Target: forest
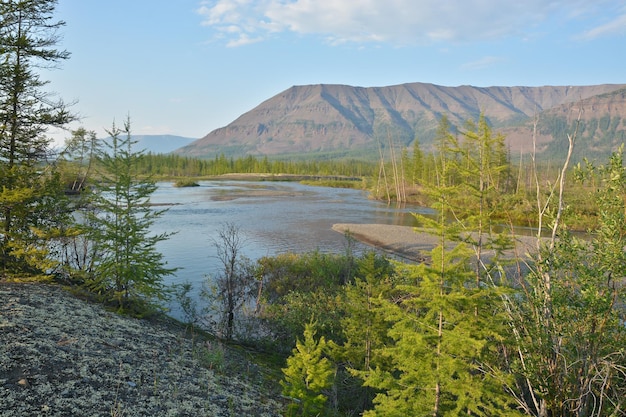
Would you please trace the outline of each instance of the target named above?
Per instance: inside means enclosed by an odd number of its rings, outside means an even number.
[[[527,161],[512,162],[502,135],[494,132],[483,117],[456,128],[442,116],[433,152],[423,153],[416,139],[412,150],[389,147],[379,162],[347,161],[291,162],[252,157],[203,161],[169,155],[151,155],[133,149],[131,117],[107,130],[110,140],[100,141],[93,132],[80,128],[72,132],[63,151],[55,152],[46,133],[50,128],[66,126],[77,118],[63,101],[45,94],[39,65],[69,59],[69,52],[57,49],[56,32],[64,23],[52,21],[55,0],[1,2],[0,127],[0,281],[53,281],[86,293],[122,314],[141,316],[163,313],[163,300],[175,297],[184,309],[186,324],[227,341],[276,355],[280,376],[277,388],[287,400],[285,415],[370,416],[617,416],[626,415],[626,353],[625,300],[626,174],[621,146],[605,162],[583,161],[574,165],[571,157],[578,140],[576,124],[560,138],[564,150],[558,163],[543,166],[530,154]],[[436,210],[436,216],[415,215],[421,227],[439,239],[422,263],[404,263],[373,252],[355,256],[347,233],[345,254],[289,253],[253,260],[242,257],[239,226],[227,223],[214,239],[223,269],[204,295],[202,306],[188,296],[189,286],[167,287],[163,278],[173,272],[155,246],[170,235],[150,233],[163,211],[149,204],[157,176],[198,178],[232,172],[289,173],[359,177],[374,197],[394,201],[417,201]],[[526,253],[516,252],[514,227],[521,225],[534,227],[537,245]]]

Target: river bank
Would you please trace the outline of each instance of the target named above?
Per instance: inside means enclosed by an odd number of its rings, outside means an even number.
[[[234,416],[279,416],[281,406],[269,389],[265,390],[258,374],[250,363],[220,372],[209,368],[213,357],[215,366],[224,365],[225,348],[217,344],[186,337],[183,330],[164,321],[142,320],[121,316],[106,310],[100,305],[78,298],[57,285],[0,283],[0,408],[3,416],[122,416]]]
[[[421,263],[427,259],[426,253],[434,248],[439,242],[439,237],[429,233],[410,226],[405,226],[382,224],[367,224],[340,223],[332,225],[332,229],[343,234],[349,233],[356,240],[405,259]],[[536,250],[536,237],[515,235],[513,239],[515,246],[504,254],[510,257],[521,257]],[[485,251],[484,256],[490,256],[493,252]]]

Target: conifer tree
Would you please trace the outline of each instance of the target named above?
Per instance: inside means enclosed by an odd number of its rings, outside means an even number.
[[[373,350],[381,345],[386,338],[387,327],[383,317],[375,312],[381,300],[391,297],[394,280],[393,273],[393,267],[389,261],[373,252],[368,252],[358,262],[357,278],[352,283],[348,283],[345,288],[345,316],[342,321],[342,330],[345,340],[342,350],[342,356],[350,363],[352,368],[359,369],[369,369],[372,363]]]
[[[387,335],[388,325],[383,314],[379,312],[383,300],[393,298],[393,288],[395,284],[395,276],[393,264],[387,259],[373,252],[369,252],[358,259],[356,277],[353,282],[346,284],[343,305],[345,312],[341,321],[343,343],[339,345],[329,341],[332,351],[332,357],[340,366],[337,375],[347,374],[338,388],[338,397],[342,399],[341,404],[343,408],[359,414],[370,407],[375,392],[368,387],[364,387],[357,373],[381,365],[382,356],[374,354],[376,350],[391,342],[391,338]]]
[[[111,138],[108,148],[99,152],[99,159],[101,179],[96,185],[92,201],[95,212],[89,213],[88,236],[98,248],[99,257],[96,261],[88,284],[92,290],[103,295],[106,300],[116,304],[121,311],[137,305],[140,309],[153,306],[165,297],[163,277],[175,271],[167,267],[162,255],[156,248],[157,243],[167,238],[169,234],[155,234],[151,232],[151,227],[163,211],[155,210],[150,204],[150,196],[156,189],[156,184],[152,180],[138,178],[135,171],[138,160],[142,157],[143,152],[133,152],[130,123],[128,119],[121,130],[114,125],[107,132]]]
[[[444,117],[438,132],[437,144],[439,152],[437,159],[435,183],[427,185],[426,189],[437,215],[435,219],[415,214],[424,227],[439,238],[439,243],[429,254],[429,262],[415,266],[409,265],[397,270],[404,284],[395,287],[402,294],[385,302],[380,311],[389,322],[389,336],[396,342],[375,352],[392,364],[360,372],[366,385],[381,390],[374,400],[375,406],[366,416],[394,416],[417,415],[448,416],[465,415],[517,415],[515,410],[501,383],[486,372],[483,365],[490,359],[503,324],[503,318],[495,307],[499,299],[497,292],[476,282],[476,274],[471,265],[472,258],[477,254],[464,241],[467,230],[462,217],[455,216],[456,221],[448,221],[450,214],[457,214],[459,199],[467,194],[464,178],[469,169],[463,163],[465,153],[459,150],[460,143],[451,132],[451,128]]]
[[[425,159],[423,151],[421,149],[419,140],[417,136],[416,136],[413,143],[413,150],[411,168],[412,184],[421,184],[425,177]]]
[[[494,273],[498,272],[501,252],[513,246],[508,232],[497,232],[496,227],[500,225],[508,210],[503,203],[503,198],[508,182],[509,165],[504,146],[504,135],[493,133],[482,113],[477,124],[468,119],[460,137],[449,135],[447,139],[446,151],[449,160],[447,168],[455,173],[458,183],[455,187],[446,189],[448,204],[447,209],[464,232],[459,238],[468,243],[474,252],[473,260],[475,275],[475,282],[477,286],[485,279],[489,284],[499,280]],[[494,249],[495,255],[490,261],[486,260],[484,255],[485,249]]]
[[[327,398],[322,391],[332,386],[335,372],[334,366],[326,356],[327,342],[323,336],[316,340],[315,322],[309,322],[305,327],[303,341],[298,340],[292,354],[287,360],[287,367],[283,369],[284,378],[281,382],[284,395],[295,400],[288,408],[287,416],[315,416],[322,415]]]
[[[375,408],[367,412],[364,416],[395,416],[418,415],[446,416],[467,415],[517,415],[501,384],[481,369],[486,354],[493,349],[490,338],[496,332],[498,319],[490,305],[497,305],[497,299],[488,291],[475,290],[466,284],[472,281],[472,273],[468,260],[472,254],[463,242],[451,248],[439,246],[431,252],[432,265],[406,265],[397,271],[407,283],[396,287],[400,294],[392,300],[385,301],[379,313],[389,321],[390,329],[388,334],[395,342],[375,351],[380,365],[359,373],[363,378],[366,385],[381,391],[374,400]]]
[[[29,1],[8,0],[0,2],[0,266],[3,273],[36,273],[48,271],[54,264],[48,255],[48,243],[58,232],[59,224],[69,219],[61,202],[60,183],[50,166],[45,166],[50,152],[50,140],[45,134],[50,127],[62,127],[74,119],[63,102],[44,92],[47,81],[41,80],[36,68],[53,66],[69,57],[69,53],[55,48],[59,40],[56,32],[65,23],[52,21],[56,0],[35,0]]]

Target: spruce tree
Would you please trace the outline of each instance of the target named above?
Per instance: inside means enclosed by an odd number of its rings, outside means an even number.
[[[69,53],[55,48],[59,40],[56,32],[65,23],[52,21],[56,0],[5,0],[0,3],[0,247],[0,270],[4,273],[18,274],[47,272],[55,265],[48,256],[50,240],[57,236],[59,225],[68,220],[68,213],[62,203],[60,183],[51,166],[47,165],[51,141],[45,134],[49,128],[62,127],[73,120],[64,103],[48,94],[44,89],[48,82],[41,79],[36,69],[53,66],[69,57]]]
[[[102,295],[106,301],[113,302],[121,310],[128,310],[132,307],[138,307],[141,314],[143,308],[156,306],[159,301],[166,297],[163,278],[175,270],[167,267],[162,255],[156,248],[157,243],[167,238],[169,234],[155,234],[151,232],[151,227],[163,211],[150,206],[150,196],[156,189],[156,184],[149,179],[140,178],[135,174],[138,161],[143,155],[142,151],[137,152],[132,149],[133,141],[131,135],[130,121],[126,120],[123,130],[114,125],[107,132],[112,139],[103,150],[99,151],[100,180],[95,184],[92,202],[94,211],[89,213],[87,228],[88,236],[98,249],[99,257],[95,262],[92,275],[87,282],[91,290]]]
[[[280,382],[283,389],[283,395],[295,400],[288,408],[287,416],[315,416],[322,415],[327,398],[322,391],[332,386],[335,372],[334,366],[326,356],[327,342],[323,336],[316,340],[315,322],[309,322],[305,327],[303,341],[298,340],[292,354],[287,360],[287,367],[283,369],[284,379]]]

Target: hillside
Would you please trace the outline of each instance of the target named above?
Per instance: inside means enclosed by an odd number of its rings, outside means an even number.
[[[224,127],[214,130],[202,138],[175,151],[180,154],[201,157],[210,157],[223,153],[230,156],[255,155],[282,156],[300,154],[332,156],[377,156],[379,143],[386,144],[390,136],[396,144],[410,145],[416,136],[427,150],[432,141],[440,118],[445,114],[452,124],[459,126],[468,119],[476,119],[482,112],[493,127],[513,135],[509,143],[512,151],[526,150],[530,141],[528,122],[537,114],[544,124],[541,130],[543,150],[547,150],[556,127],[552,121],[565,117],[575,103],[585,103],[585,118],[601,120],[606,117],[609,110],[615,115],[625,114],[626,107],[612,94],[626,85],[515,87],[477,87],[469,86],[447,87],[423,83],[413,83],[393,86],[364,88],[344,85],[318,85],[294,86],[267,100]],[[626,129],[621,121],[614,127],[616,133]]]
[[[575,131],[577,121],[580,115],[580,123],[576,137],[576,152],[577,160],[581,157],[594,158],[600,158],[604,157],[626,140],[626,87],[610,92],[594,96],[571,103],[561,104],[537,114],[537,150],[546,158],[557,157],[564,154],[567,144],[567,136]],[[511,127],[505,127],[500,130],[506,136],[510,149],[529,153],[532,149],[533,123],[532,118],[522,125]]]

